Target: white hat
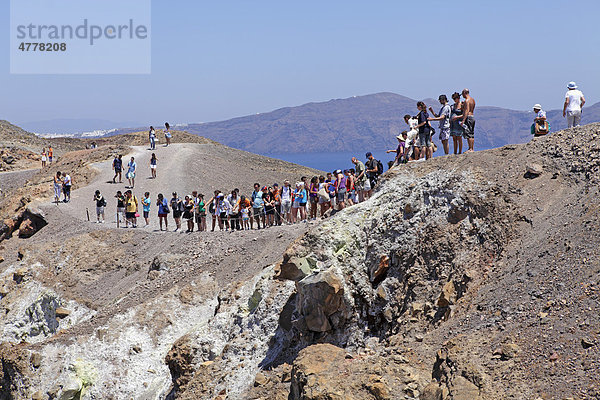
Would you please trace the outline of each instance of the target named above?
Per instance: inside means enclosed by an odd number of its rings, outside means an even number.
[[[572,82],[569,82],[568,87],[567,85],[568,89],[577,89],[577,86],[575,82],[574,81],[570,81]]]
[[[534,111],[536,109],[541,110],[542,108],[540,104],[535,104],[533,107]]]

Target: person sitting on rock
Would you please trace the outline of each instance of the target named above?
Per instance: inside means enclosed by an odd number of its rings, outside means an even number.
[[[531,126],[531,133],[536,137],[546,135],[549,131],[549,125],[546,118],[546,112],[542,110],[541,104],[535,104],[533,108],[535,115],[534,122]]]

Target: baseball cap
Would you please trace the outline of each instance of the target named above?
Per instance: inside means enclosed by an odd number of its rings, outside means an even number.
[[[373,155],[372,154],[371,152],[367,152],[366,155],[367,158]]]

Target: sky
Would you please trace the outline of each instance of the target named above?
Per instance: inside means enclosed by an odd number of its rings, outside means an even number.
[[[65,118],[92,118],[116,121],[168,121],[179,123],[215,121],[307,103],[381,92],[393,92],[416,99],[432,98],[468,87],[479,104],[526,110],[540,102],[545,109],[561,109],[567,82],[575,80],[591,105],[600,101],[600,36],[597,32],[600,2],[596,0],[563,1],[505,0],[499,2],[467,1],[310,1],[294,2],[272,1],[246,1],[152,0],[152,73],[140,75],[10,75],[9,34],[0,35],[0,88],[0,118],[16,123]],[[10,23],[9,0],[2,0],[0,23],[6,27]]]

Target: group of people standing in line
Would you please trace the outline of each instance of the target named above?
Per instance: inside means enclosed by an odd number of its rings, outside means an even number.
[[[160,231],[168,230],[169,221],[167,217],[171,214],[175,225],[174,231],[182,231],[182,222],[185,222],[186,232],[209,230],[208,221],[212,232],[216,229],[228,231],[258,229],[279,225],[296,223],[324,217],[326,212],[331,209],[339,210],[365,200],[370,196],[379,176],[383,171],[381,163],[373,158],[372,153],[367,153],[368,160],[366,165],[356,158],[352,158],[355,168],[344,170],[337,170],[324,176],[302,177],[294,186],[286,179],[281,187],[276,183],[271,186],[262,186],[258,183],[254,183],[254,190],[250,196],[241,195],[238,188],[226,193],[219,190],[214,191],[213,196],[206,201],[203,194],[196,190],[182,198],[175,191],[169,200],[160,192],[154,201],[146,191],[140,201],[133,193],[131,187],[124,192],[118,191],[115,196],[117,225],[136,228],[141,205],[145,226],[149,226],[151,208],[156,206]],[[98,189],[93,197],[96,207],[97,223],[104,223],[106,200]]]

